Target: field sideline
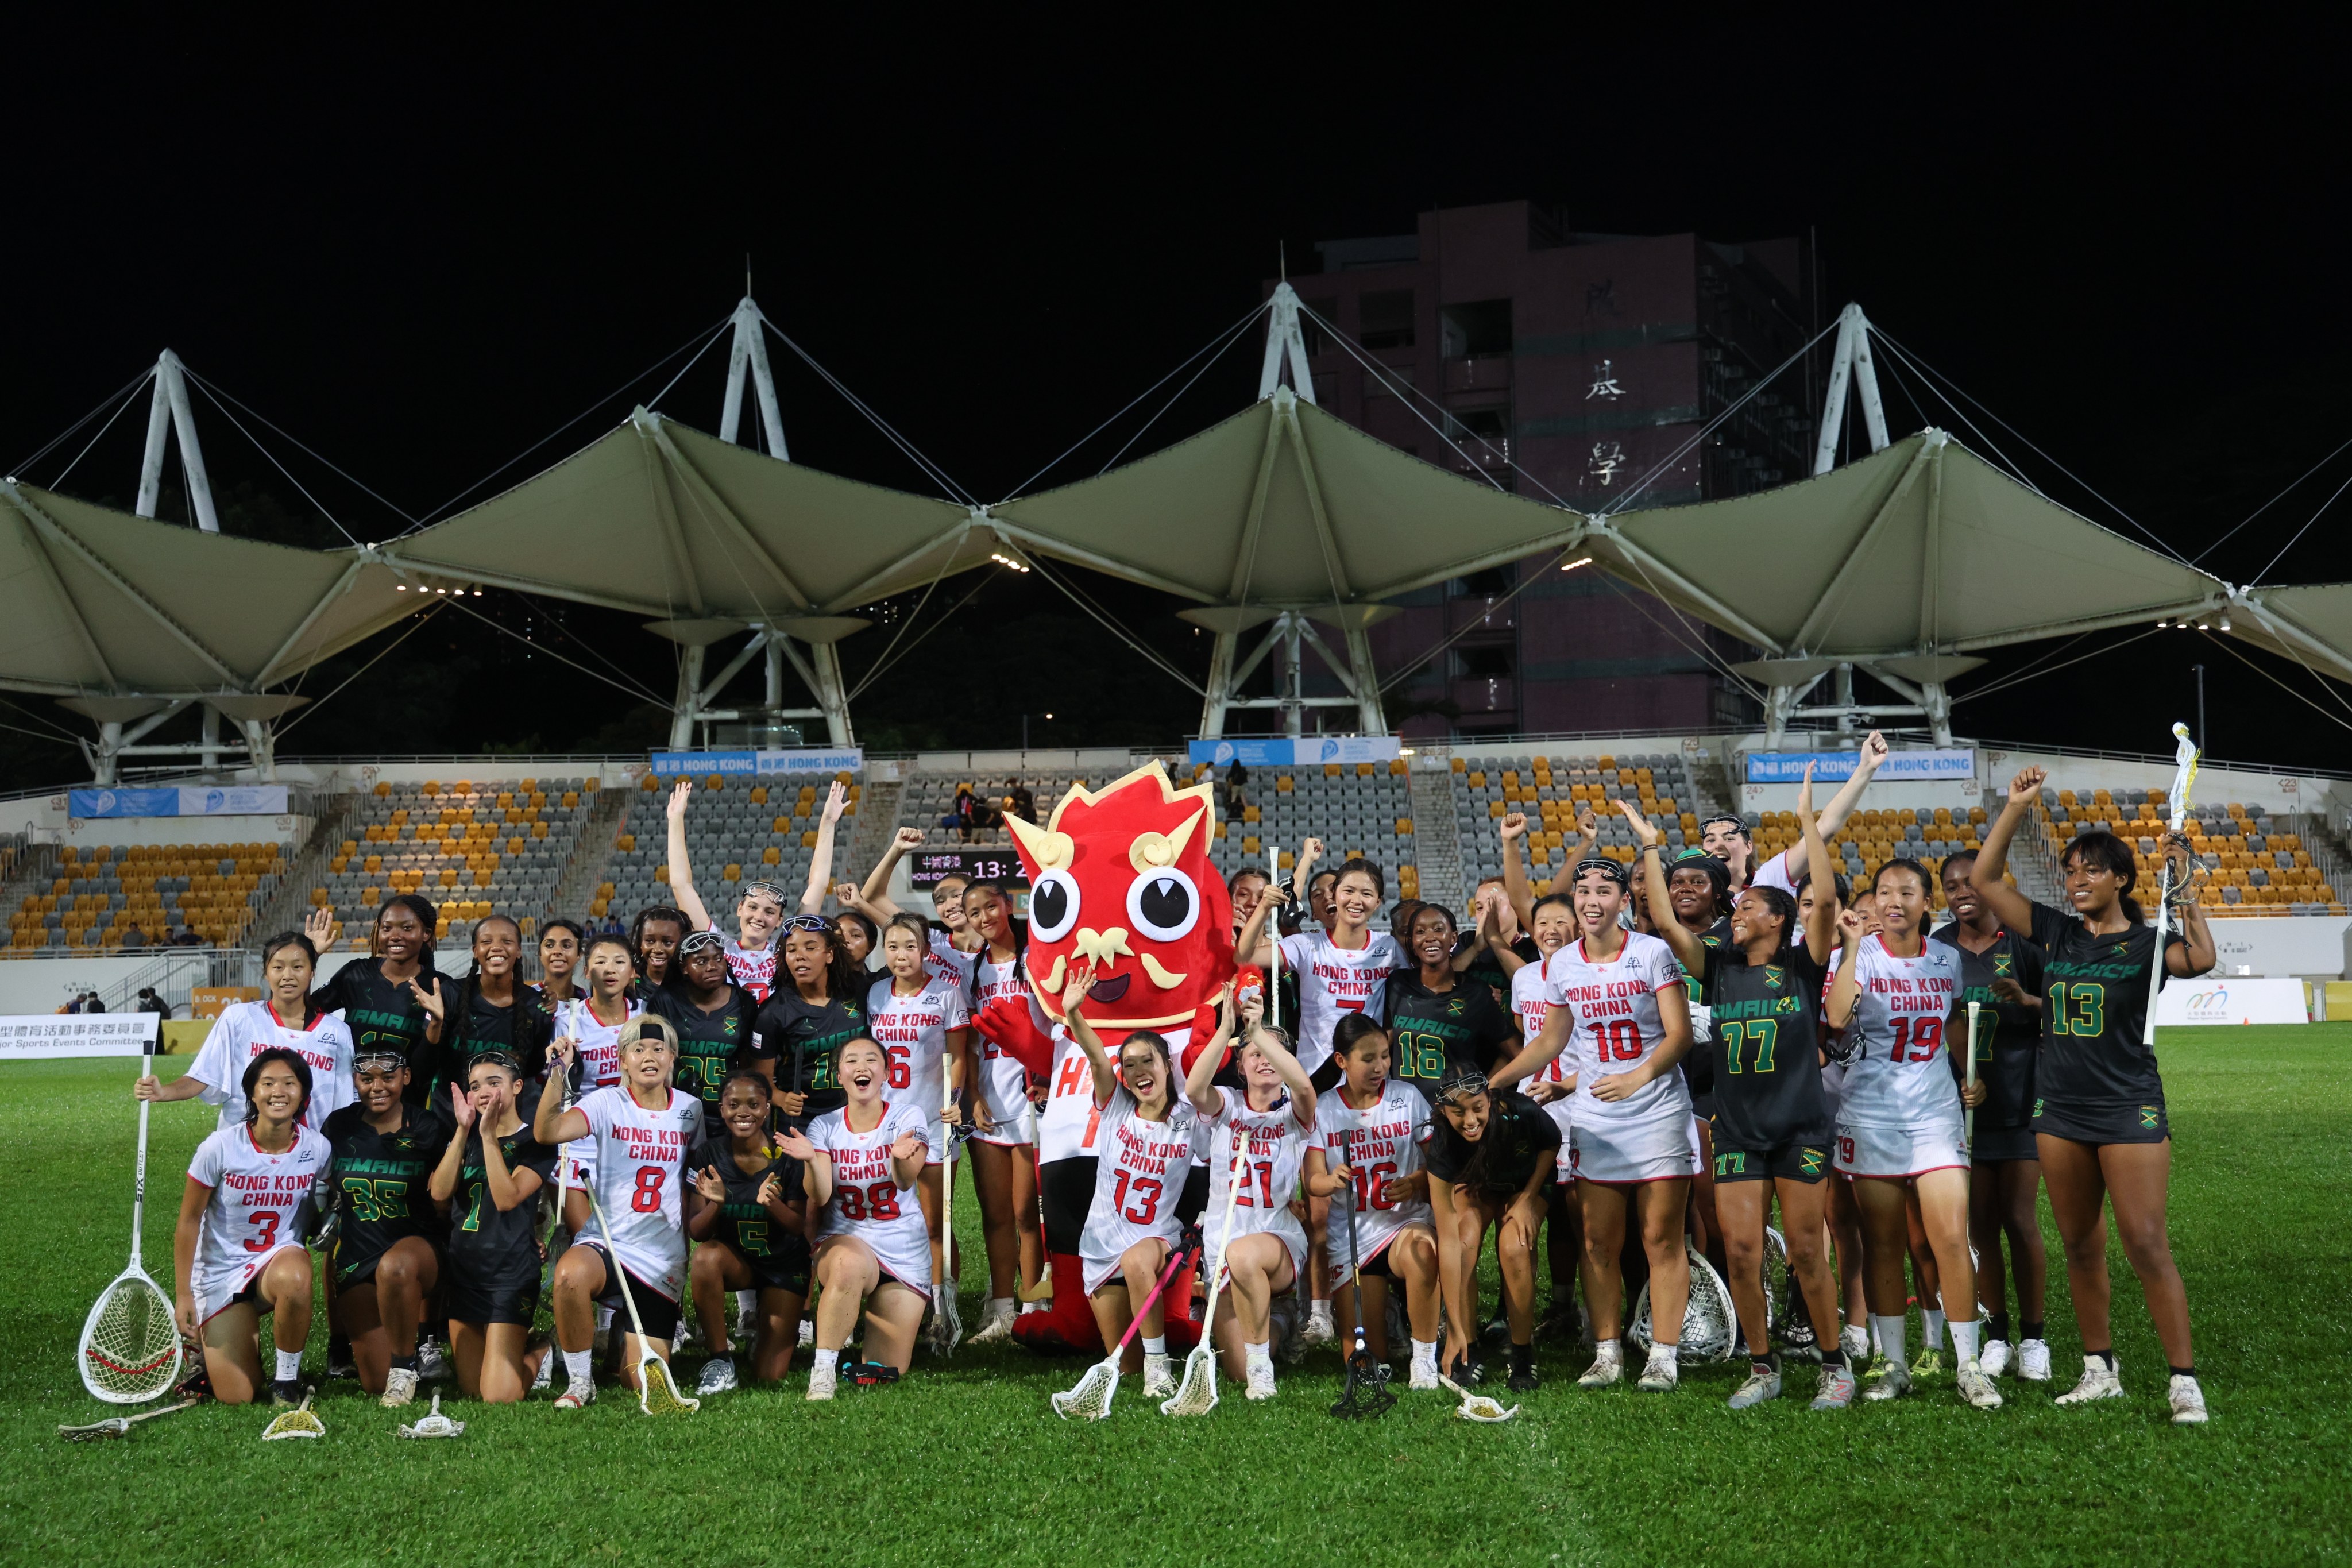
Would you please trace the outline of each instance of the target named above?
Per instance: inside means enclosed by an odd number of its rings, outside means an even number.
[[[1505,1428],[1453,1422],[1450,1398],[1410,1394],[1377,1423],[1334,1422],[1338,1357],[1312,1355],[1269,1407],[1231,1397],[1204,1421],[1165,1421],[1127,1380],[1110,1422],[1064,1426],[1045,1403],[1083,1364],[966,1348],[943,1370],[921,1356],[902,1385],[809,1407],[798,1366],[782,1389],[719,1396],[688,1419],[653,1422],[612,1391],[581,1416],[562,1417],[541,1401],[494,1411],[457,1401],[462,1441],[411,1445],[352,1383],[326,1385],[323,1442],[260,1445],[266,1412],[206,1406],[140,1427],[123,1443],[67,1445],[53,1428],[110,1414],[80,1389],[72,1353],[89,1301],[123,1264],[134,1129],[129,1060],[0,1067],[0,1561],[64,1565],[135,1562],[525,1563],[543,1562],[918,1563],[1286,1562],[1359,1564],[1741,1561],[1747,1563],[2339,1562],[2347,1554],[2352,1241],[2340,1130],[2352,1113],[2352,1025],[2168,1030],[2162,1045],[2177,1150],[2171,1230],[2189,1293],[2212,1424],[2177,1431],[2164,1421],[2164,1367],[2129,1271],[2115,1249],[2116,1344],[2131,1399],[2074,1413],[2049,1405],[2080,1368],[2054,1227],[2048,1223],[2055,1382],[1988,1415],[1960,1406],[1948,1379],[1902,1405],[1813,1416],[1800,1395],[1745,1415],[1723,1408],[1738,1368],[1697,1368],[1674,1396],[1577,1391],[1579,1346],[1538,1346],[1546,1385]],[[185,1162],[215,1112],[193,1102],[156,1107],[146,1241],[149,1268],[169,1289],[171,1232]],[[977,1205],[959,1200],[970,1275],[978,1276]],[[307,1370],[323,1365],[323,1316]]]

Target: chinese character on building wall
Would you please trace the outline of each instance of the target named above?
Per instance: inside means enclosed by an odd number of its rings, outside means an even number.
[[[1586,395],[1586,401],[1598,397],[1613,400],[1626,395],[1614,376],[1612,360],[1604,358],[1594,372],[1592,384]]]
[[[1615,472],[1626,463],[1621,443],[1613,440],[1595,442],[1591,449],[1591,458],[1588,467],[1588,472],[1597,477],[1604,488],[1611,484]]]

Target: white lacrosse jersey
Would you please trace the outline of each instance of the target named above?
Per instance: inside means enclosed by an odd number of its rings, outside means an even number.
[[[1021,1124],[1028,1110],[1025,1068],[975,1025],[980,1057],[977,1088],[985,1100],[989,1116],[1000,1128],[1009,1129]],[[1037,1009],[1022,972],[1020,955],[1003,963],[995,963],[984,952],[958,956],[971,960],[967,972],[970,1012],[975,1016],[992,1003],[1003,998],[1025,1002],[1032,1009],[1032,1020],[1041,1030],[1051,1032],[1052,1023]]]
[[[1233,1236],[1238,1237],[1264,1231],[1280,1236],[1290,1247],[1295,1262],[1305,1258],[1306,1233],[1289,1204],[1297,1195],[1305,1152],[1317,1129],[1301,1121],[1286,1091],[1270,1110],[1254,1110],[1243,1092],[1214,1086],[1222,1109],[1201,1121],[1208,1134],[1206,1151],[1211,1178],[1208,1244],[1218,1245],[1237,1150],[1242,1163],[1241,1184],[1233,1199]],[[1318,1096],[1318,1116],[1320,1104],[1335,1096]],[[1418,1090],[1404,1089],[1418,1100]]]
[[[731,984],[743,989],[763,1003],[770,995],[774,981],[778,960],[774,936],[768,945],[755,948],[743,946],[735,936],[726,934],[713,920],[707,928],[721,937]]]
[[[1370,932],[1363,948],[1349,950],[1336,946],[1320,927],[1281,939],[1281,966],[1298,974],[1299,1016],[1296,1034],[1298,1065],[1311,1076],[1331,1056],[1333,1033],[1341,1016],[1360,1011],[1378,1022],[1384,1016],[1385,982],[1391,970],[1410,966],[1403,949],[1391,932]]]
[[[1787,893],[1793,900],[1799,894],[1798,882],[1791,870],[1789,851],[1781,851],[1754,868],[1749,879],[1748,886],[1773,888]]]
[[[309,1215],[303,1205],[315,1192],[323,1196],[331,1150],[317,1131],[298,1123],[290,1148],[276,1154],[263,1151],[254,1142],[250,1128],[242,1123],[212,1132],[199,1144],[187,1172],[189,1179],[213,1190],[203,1216],[191,1284],[202,1317],[209,1317],[250,1283],[278,1251],[303,1243]]]
[[[933,976],[950,985],[961,989],[969,983],[976,955],[955,948],[945,931],[935,925],[929,931],[924,966]]]
[[[1853,961],[1859,994],[1847,1030],[1860,1032],[1858,1047],[1852,1056],[1839,1093],[1839,1122],[1864,1126],[1906,1127],[1960,1121],[1960,1093],[1945,1054],[1947,1020],[1961,989],[1959,952],[1951,944],[1929,941],[1916,958],[1900,958],[1887,952],[1879,934],[1864,935]]]
[[[931,1291],[931,1258],[929,1232],[914,1185],[899,1185],[893,1172],[891,1148],[902,1133],[910,1132],[929,1148],[931,1122],[915,1099],[894,1098],[884,1100],[880,1120],[873,1130],[860,1133],[848,1128],[846,1106],[818,1116],[806,1133],[812,1145],[831,1154],[834,1191],[822,1210],[821,1236],[851,1235],[869,1247],[891,1278],[927,1295]]]
[[[1360,1110],[1346,1105],[1340,1087],[1317,1098],[1317,1133],[1329,1166],[1349,1165],[1356,1173],[1354,1199],[1355,1249],[1361,1259],[1370,1261],[1405,1227],[1433,1226],[1432,1207],[1425,1197],[1399,1203],[1383,1195],[1388,1184],[1423,1171],[1422,1142],[1427,1135],[1430,1114],[1428,1100],[1407,1081],[1392,1079],[1386,1081],[1381,1100]],[[1340,1270],[1347,1267],[1348,1246],[1342,1205],[1335,1201],[1328,1237],[1331,1261]],[[1535,973],[1536,965],[1528,965],[1520,973]]]
[[[940,1110],[943,1102],[949,1032],[971,1026],[964,994],[960,984],[926,973],[924,987],[913,995],[898,994],[894,978],[886,977],[870,987],[866,1005],[867,1032],[885,1050],[890,1095],[925,1107],[930,1113],[929,1148],[936,1163],[949,1147]]]
[[[1544,963],[1528,963],[1515,972],[1511,978],[1511,1008],[1525,1043],[1533,1044],[1549,1017],[1552,1005],[1547,986]],[[1561,1051],[1533,1072],[1528,1082],[1564,1082],[1576,1072],[1573,1037]],[[1565,1098],[1546,1103],[1543,1108],[1559,1128],[1566,1148],[1573,1100]]]
[[[588,1117],[592,1131],[583,1140],[595,1149],[589,1186],[604,1229],[593,1218],[578,1239],[601,1243],[609,1232],[612,1251],[625,1269],[675,1301],[681,1299],[687,1254],[681,1202],[686,1156],[702,1131],[702,1103],[697,1095],[670,1088],[665,1106],[646,1110],[622,1087],[606,1087],[591,1091],[576,1107]]]
[[[1550,1005],[1572,1007],[1576,1018],[1567,1054],[1580,1084],[1571,1100],[1571,1125],[1632,1124],[1673,1116],[1686,1120],[1692,1115],[1686,1085],[1679,1071],[1664,1073],[1622,1100],[1609,1102],[1593,1098],[1593,1088],[1601,1077],[1626,1072],[1647,1061],[1665,1041],[1657,995],[1669,988],[1685,992],[1684,969],[1664,940],[1644,933],[1627,932],[1615,957],[1601,963],[1588,959],[1582,937],[1570,943],[1543,963],[1544,986]]]
[[[554,1025],[557,1037],[572,1038],[576,1043],[576,1102],[583,1105],[588,1096],[599,1089],[615,1088],[621,1081],[617,1038],[629,1021],[644,1010],[635,1002],[627,1003],[627,1014],[621,1024],[607,1026],[599,1021],[584,996],[576,996],[560,1008]],[[596,1162],[596,1139],[587,1135],[564,1145],[563,1154],[575,1164],[583,1182]],[[553,1091],[562,1093],[560,1084]]]
[[[297,1052],[310,1068],[312,1080],[310,1100],[300,1119],[301,1127],[316,1131],[330,1114],[354,1100],[353,1037],[340,1014],[321,1015],[309,1029],[285,1025],[267,1000],[234,1003],[223,1009],[187,1074],[206,1086],[199,1098],[220,1110],[216,1129],[225,1132],[244,1127],[247,1104],[241,1087],[243,1075],[253,1058],[265,1049],[281,1047]]]
[[[1116,1269],[1118,1259],[1133,1245],[1155,1236],[1174,1243],[1182,1230],[1176,1212],[1194,1156],[1198,1120],[1192,1106],[1179,1098],[1165,1121],[1149,1121],[1138,1116],[1138,1103],[1123,1084],[1115,1084],[1109,1101],[1101,1108],[1094,1151],[1097,1158],[1095,1190],[1081,1236],[1080,1250],[1089,1293]]]
[[[1041,1162],[1100,1154],[1100,1129],[1108,1111],[1095,1104],[1091,1062],[1063,1024],[1047,1020],[1041,1026],[1047,1027],[1055,1044],[1048,1099],[1039,1117],[1037,1137]],[[1157,1031],[1168,1044],[1176,1078],[1170,1089],[1181,1101],[1182,1096],[1181,1072],[1190,1027]],[[1114,1061],[1129,1032],[1113,1030],[1103,1037]],[[1043,1020],[1042,1008],[1033,1016],[1033,1021]]]

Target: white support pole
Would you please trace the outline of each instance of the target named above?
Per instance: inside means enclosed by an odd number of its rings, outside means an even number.
[[[123,724],[114,721],[101,721],[94,769],[94,784],[100,787],[110,787],[117,783],[117,760],[123,743]]]
[[[768,627],[769,635],[764,647],[763,710],[766,723],[772,730],[782,726],[783,652],[781,647],[782,635]]]
[[[1358,700],[1360,730],[1364,736],[1387,735],[1387,731],[1377,671],[1369,640],[1368,629],[1358,624],[1346,631],[1346,644]]]
[[[719,428],[720,439],[740,445],[740,431],[747,374],[756,395],[770,453],[782,461],[789,458],[772,371],[764,343],[763,317],[752,298],[747,293],[734,313],[729,374]]]
[[[1836,666],[1833,678],[1833,702],[1839,710],[1838,727],[1842,731],[1853,728],[1853,716],[1852,710],[1854,706],[1853,666],[1849,662],[1842,662]]]
[[[1938,747],[1948,747],[1953,743],[1950,719],[1951,700],[1943,684],[1937,681],[1926,681],[1920,685],[1921,705],[1929,722],[1933,743]]]
[[[200,765],[206,781],[212,783],[220,767],[220,715],[217,710],[207,704],[203,707],[201,720],[201,742]]]
[[[159,391],[167,396],[173,423],[177,434],[193,517],[202,531],[218,533],[219,525],[179,357],[167,348],[158,359],[157,374]],[[151,447],[155,431],[151,412]],[[145,475],[142,468],[142,495],[145,491]],[[152,508],[145,515],[153,516]]]
[[[830,745],[844,749],[856,744],[845,680],[835,642],[811,645],[810,663],[815,677],[815,696],[825,716]]]
[[[273,727],[268,720],[248,719],[240,721],[245,734],[249,759],[255,767],[259,783],[271,783],[276,781]]]
[[[1280,384],[1284,363],[1287,361],[1293,388],[1302,400],[1311,405],[1317,402],[1299,320],[1299,301],[1297,293],[1286,281],[1278,284],[1271,298],[1267,335],[1258,397],[1261,401],[1274,395]]]
[[[1204,699],[1200,732],[1202,739],[1222,739],[1227,707],[1234,681],[1233,674],[1239,640],[1239,633],[1221,631],[1213,634],[1212,660],[1204,685]]]
[[[1881,395],[1869,345],[1869,324],[1857,306],[1853,306],[1859,326],[1855,338],[1853,365],[1855,389],[1861,405],[1872,452],[1883,451],[1890,443]]]
[[[1812,473],[1826,474],[1834,465],[1836,448],[1843,426],[1850,379],[1860,400],[1867,436],[1873,451],[1884,450],[1889,443],[1883,404],[1869,348],[1870,325],[1859,304],[1850,302],[1840,313],[1836,342],[1820,423]]]
[[[170,395],[160,373],[154,378],[148,428],[139,485],[134,508],[136,515],[152,519],[156,516],[171,413]]]
[[[673,710],[669,744],[671,751],[691,750],[694,735],[693,726],[699,710],[705,651],[704,646],[696,645],[686,647],[680,668]]]
[[[1296,612],[1286,612],[1282,618],[1281,631],[1283,639],[1280,652],[1285,666],[1279,672],[1286,737],[1295,740],[1303,736],[1303,662],[1301,646],[1300,618]]]

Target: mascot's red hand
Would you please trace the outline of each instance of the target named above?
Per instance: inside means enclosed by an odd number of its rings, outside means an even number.
[[[1187,1043],[1180,1054],[1178,1068],[1180,1077],[1187,1077],[1216,1033],[1220,1023],[1223,996],[1200,1005],[1193,1014]],[[1238,1046],[1238,1041],[1227,1041],[1228,1047]]]
[[[1036,1027],[1030,1000],[1025,992],[994,998],[974,1014],[973,1022],[978,1030],[1031,1073],[1042,1078],[1050,1076],[1054,1067],[1055,1043],[1051,1036]]]

